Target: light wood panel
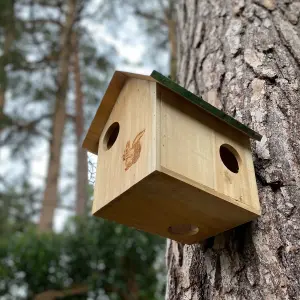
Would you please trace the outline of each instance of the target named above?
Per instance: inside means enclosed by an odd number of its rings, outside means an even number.
[[[102,133],[99,140],[97,169],[93,208],[93,212],[95,212],[128,189],[156,169],[156,129],[155,125],[156,115],[156,82],[130,78],[126,82],[120,93]],[[114,122],[118,122],[120,126],[119,134],[113,146],[107,151],[104,146],[104,138],[107,130]],[[130,164],[126,164],[125,158],[129,160]],[[124,157],[124,152],[127,148],[126,154]],[[134,149],[134,142],[137,147]]]
[[[116,71],[117,73],[121,73],[126,76],[126,77],[139,79],[144,80],[155,82],[156,82],[156,80],[150,76],[141,74],[134,73],[122,71]]]
[[[161,169],[168,174],[172,174],[178,178],[185,178],[190,182],[195,182],[212,190],[222,195],[227,196],[235,200],[237,204],[242,203],[259,211],[259,203],[250,146],[248,137],[244,134],[205,112],[191,103],[187,102],[175,93],[163,87],[159,87],[159,91],[161,104],[161,115],[160,119],[161,129],[161,143],[160,147],[161,159]],[[239,164],[239,171],[237,174],[230,171],[223,163],[220,157],[219,149],[222,144],[227,144],[234,148],[238,154]]]
[[[187,101],[191,103],[215,118],[219,119],[224,123],[238,131],[239,131],[250,138],[260,141],[262,137],[261,135],[242,123],[228,115],[223,111],[220,110],[209,103],[203,100],[201,96],[197,96],[176,83],[167,77],[164,76],[158,72],[154,70],[151,74],[151,78],[155,79],[160,85],[175,93],[180,96],[182,100]]]
[[[98,146],[99,138],[109,117],[116,102],[121,91],[122,90],[127,79],[133,78],[137,79],[146,80],[150,82],[156,82],[152,77],[144,75],[131,73],[128,72],[116,71],[113,76],[110,82],[97,111],[88,131],[83,143],[82,147],[88,150],[88,151],[97,155],[98,151]]]
[[[184,243],[191,244],[204,240],[219,233],[247,222],[257,217],[257,213],[248,210],[244,208],[233,204],[233,200],[227,201],[221,200],[211,194],[166,174],[156,171],[151,174],[119,196],[98,212],[95,215],[148,232],[170,238]],[[199,230],[196,234],[192,235],[186,234],[176,235],[169,232],[169,226],[188,224],[196,226]]]
[[[99,138],[112,110],[117,100],[119,94],[128,78],[133,78],[155,82],[157,82],[161,85],[172,91],[181,97],[182,100],[193,104],[202,108],[202,110],[214,117],[220,119],[225,124],[227,124],[236,130],[242,132],[246,135],[257,140],[261,140],[261,135],[234,119],[230,116],[219,110],[203,100],[201,97],[198,97],[161,74],[154,70],[150,76],[120,71],[116,71],[107,89],[83,142],[83,148],[86,148],[90,152],[97,154],[98,144]]]
[[[212,155],[215,145],[214,146],[213,132],[209,126],[202,120],[209,119],[208,114],[200,111],[196,106],[184,101],[174,93],[164,88],[161,88],[161,117],[160,121],[161,125],[161,166],[166,169],[184,176],[190,179],[203,184],[214,189],[215,183],[214,173],[212,169],[214,164],[214,156]]]
[[[101,131],[98,147],[98,159],[93,208],[94,215],[189,244],[198,242],[249,221],[260,215],[260,209],[250,148],[249,139],[245,134],[230,126],[185,100],[180,96],[153,81],[145,80],[144,76],[137,78],[121,73],[125,78],[105,125]],[[222,144],[230,145],[239,161],[239,173],[233,173],[226,168],[220,157],[219,149]],[[119,122],[120,128],[119,135],[111,148],[107,150],[105,146],[107,131],[114,122]],[[170,231],[170,225],[176,229],[194,226],[198,231],[185,232],[185,234],[175,234]]]

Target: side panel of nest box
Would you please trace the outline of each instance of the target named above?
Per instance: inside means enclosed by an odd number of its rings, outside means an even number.
[[[97,169],[94,196],[93,213],[95,213],[148,175],[156,170],[156,83],[144,80],[129,78],[125,84],[109,117],[99,141]]]
[[[159,90],[159,96],[161,100],[161,140],[160,144],[161,148],[161,168],[164,172],[177,178],[179,177],[187,183],[192,182],[197,185],[203,186],[207,189],[216,192],[225,197],[231,198],[235,204],[259,210],[259,203],[249,138],[239,131],[200,109],[198,109],[192,104],[183,100],[180,96],[165,88],[161,87]]]

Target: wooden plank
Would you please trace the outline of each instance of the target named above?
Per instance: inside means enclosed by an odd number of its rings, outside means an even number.
[[[94,194],[93,213],[105,205],[155,170],[156,166],[156,129],[155,125],[156,115],[156,83],[151,81],[129,78],[126,82],[112,110],[99,140],[97,170]],[[105,145],[106,141],[106,134],[111,125],[117,122],[119,123],[119,133],[112,147],[108,150]]]
[[[117,99],[126,81],[127,77],[120,72],[115,72],[111,81],[98,108],[94,118],[91,124],[87,134],[83,142],[82,147],[88,150],[88,151],[97,155],[98,149],[99,138],[108,119],[111,113]]]
[[[238,121],[210,104],[194,94],[177,84],[173,81],[154,70],[151,75],[157,82],[176,93],[190,102],[196,105],[208,113],[218,118],[229,125],[242,132],[248,136],[256,140],[260,141],[262,137],[261,135]]]
[[[201,108],[196,108],[192,103],[183,101],[181,97],[167,88],[161,86],[158,88],[161,102],[161,109],[160,124],[161,128],[160,149],[161,158],[160,165],[160,170],[185,182],[192,185],[198,184],[210,190],[211,194],[214,191],[235,200],[237,205],[242,203],[259,211],[259,202],[249,140],[247,136],[202,110]],[[220,155],[220,146],[227,145],[232,151],[234,157],[239,167],[237,174],[231,171],[224,165]]]
[[[127,79],[133,78],[155,82],[155,80],[150,76],[132,73],[128,72],[116,71],[113,76],[104,95],[102,100],[88,131],[84,140],[82,147],[88,150],[88,151],[97,155],[99,138],[107,121],[112,110],[123,87]]]
[[[83,143],[83,148],[86,148],[90,152],[97,154],[99,138],[119,95],[127,79],[134,78],[158,83],[173,91],[183,97],[190,102],[200,107],[205,111],[214,116],[250,137],[260,141],[261,137],[262,136],[249,128],[203,100],[202,98],[198,97],[156,71],[152,72],[151,76],[137,74],[126,72],[116,71],[109,85],[92,122]]]
[[[98,210],[94,210],[94,215],[100,217],[115,221],[119,223],[188,244],[196,243],[254,219],[259,215],[259,211],[249,210],[247,206],[242,205],[235,205],[232,199],[215,194],[211,194],[199,187],[195,187],[173,177],[163,173],[155,171],[136,184],[105,206]],[[199,231],[194,234],[190,233],[184,234],[173,234],[169,231],[169,227],[182,224],[190,224],[197,227]]]
[[[153,81],[151,82],[156,82],[156,80],[152,77],[148,75],[137,74],[135,73],[120,71],[116,71],[122,73],[124,75],[129,78],[134,78],[144,80]]]

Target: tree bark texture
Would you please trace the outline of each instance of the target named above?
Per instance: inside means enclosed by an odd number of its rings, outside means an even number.
[[[262,142],[252,142],[253,155],[260,200],[262,208],[262,216],[255,221],[236,228],[201,243],[189,246],[169,241],[167,251],[168,279],[166,299],[249,299],[253,300],[300,299],[300,213],[299,209],[300,193],[300,105],[299,97],[300,59],[300,2],[289,0],[180,0],[178,7],[178,80],[180,84],[249,126],[263,135]]]
[[[42,231],[47,231],[52,229],[52,225],[54,214],[58,201],[58,182],[60,170],[60,164],[62,144],[66,113],[66,99],[68,87],[69,73],[69,64],[72,51],[72,30],[76,17],[76,0],[69,0],[67,5],[68,11],[65,24],[62,30],[60,43],[61,49],[58,66],[57,90],[55,102],[55,112],[54,112],[50,144],[50,153],[47,172],[46,185],[44,193],[43,204],[40,217],[39,228]]]
[[[87,151],[82,148],[82,139],[84,132],[84,111],[83,107],[84,103],[84,96],[82,91],[81,72],[80,68],[79,47],[78,36],[74,31],[73,36],[73,43],[74,47],[73,60],[73,69],[75,85],[75,96],[76,116],[75,120],[76,142],[77,157],[76,188],[76,215],[84,215],[86,212],[88,197],[88,168]]]

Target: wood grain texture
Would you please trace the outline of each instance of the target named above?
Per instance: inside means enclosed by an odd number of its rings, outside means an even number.
[[[157,82],[174,92],[181,96],[183,101],[184,99],[196,105],[205,111],[213,116],[218,118],[227,124],[235,128],[250,137],[257,140],[261,140],[262,136],[261,135],[230,116],[209,103],[203,100],[202,97],[199,97],[189,91],[163,75],[156,71],[153,71],[151,75]]]
[[[122,89],[127,79],[125,75],[119,72],[115,72],[113,77],[109,84],[109,85],[97,111],[86,136],[83,142],[83,148],[87,149],[88,151],[97,155],[98,149],[99,138],[103,130],[105,125],[107,122],[115,104]]]
[[[108,219],[188,244],[195,243],[256,218],[260,213],[259,203],[256,188],[248,137],[234,128],[217,119],[191,103],[182,100],[182,97],[152,81],[131,78],[126,81],[100,137],[98,152],[98,161],[93,211],[94,215]],[[235,174],[226,169],[220,159],[219,148],[224,143],[231,145],[238,151],[241,163],[239,173]],[[109,149],[103,145],[107,140],[106,136],[111,124],[120,123],[119,134],[114,145]],[[187,232],[183,234],[173,234],[169,229],[173,228],[194,226],[199,232]]]
[[[258,215],[260,210],[254,171],[251,154],[249,138],[241,132],[219,120],[199,108],[195,108],[194,104],[182,101],[182,97],[163,87],[159,87],[159,92],[161,99],[161,167],[163,171],[177,176],[196,183],[220,194],[231,198],[235,200],[237,205],[242,203],[257,211]],[[230,145],[236,150],[239,162],[239,169],[238,173],[231,172],[224,164],[221,159],[219,150],[222,144]]]
[[[156,166],[156,144],[155,137],[156,133],[153,125],[156,119],[156,83],[149,81],[131,78],[126,81],[122,90],[119,95],[115,105],[112,110],[99,140],[97,171],[94,195],[93,212],[95,212],[155,170]],[[105,144],[105,135],[108,129],[114,122],[118,122],[120,127],[119,133],[115,142],[110,149],[106,149]],[[140,147],[139,152],[139,156],[129,168],[124,159],[124,152],[128,148],[127,158],[134,158],[136,150],[134,140],[140,132],[144,132],[140,138],[139,143]]]
[[[152,82],[156,81],[152,77],[144,75],[131,73],[128,72],[116,71],[113,76],[104,95],[99,107],[91,124],[82,145],[82,147],[86,149],[90,152],[97,155],[98,151],[98,144],[100,136],[116,102],[121,91],[125,83],[128,79],[133,78],[145,80]]]
[[[155,171],[133,186],[100,210],[95,215],[142,230],[156,234],[188,244],[196,243],[200,241],[253,219],[257,217],[256,213],[235,204],[233,199],[221,200],[207,192],[161,172]],[[168,229],[172,226],[180,224],[191,224],[199,228],[199,233],[192,235],[185,234],[181,235],[171,234]]]
[[[82,146],[90,152],[97,154],[99,138],[119,95],[127,79],[133,78],[150,81],[151,82],[157,82],[162,85],[180,95],[183,101],[186,100],[196,105],[208,113],[219,119],[247,135],[248,136],[257,140],[261,140],[261,135],[246,126],[220,110],[205,101],[200,97],[198,97],[189,91],[185,89],[156,71],[152,72],[151,76],[119,71],[116,70],[98,109],[87,133]]]

